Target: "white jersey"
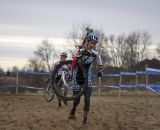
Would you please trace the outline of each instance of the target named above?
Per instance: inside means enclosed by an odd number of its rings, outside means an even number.
[[[61,76],[63,71],[65,74],[68,74],[71,66],[65,64],[65,65],[62,66],[58,71],[57,75]],[[59,61],[55,63],[53,70],[62,62],[60,61]]]

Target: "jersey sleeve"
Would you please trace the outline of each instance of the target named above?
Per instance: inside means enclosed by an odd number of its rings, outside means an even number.
[[[103,66],[102,59],[101,60],[101,55],[99,53],[97,56],[97,64],[101,66]]]
[[[58,66],[60,62],[58,61],[53,65],[52,69],[53,67],[53,70]]]
[[[92,51],[96,56],[96,61],[97,65],[103,66],[101,65],[103,65],[102,62],[101,56],[97,51],[93,50]]]

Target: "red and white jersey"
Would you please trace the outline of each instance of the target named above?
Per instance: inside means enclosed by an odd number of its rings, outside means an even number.
[[[96,50],[90,49],[92,50],[87,50],[92,54],[89,56],[83,56],[82,59],[85,65],[86,64],[92,64],[94,60],[95,61],[96,60],[97,65],[103,65],[102,62],[102,60],[100,55]],[[84,48],[80,48],[82,49],[77,49],[73,51],[72,52],[72,57],[78,57],[81,55],[79,55],[83,50],[84,52]]]

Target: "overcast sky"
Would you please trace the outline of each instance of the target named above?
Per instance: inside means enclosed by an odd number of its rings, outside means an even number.
[[[89,23],[96,28],[101,28],[107,34],[115,34],[128,33],[135,30],[143,31],[147,31],[151,34],[153,43],[156,43],[160,41],[160,25],[159,27],[160,19],[160,0],[0,0],[0,67],[9,67],[13,65],[23,66],[26,62],[28,58],[32,56],[32,53],[38,44],[40,44],[42,39],[48,38],[55,42],[60,44],[64,44],[63,38],[66,38],[66,34],[71,31],[74,24],[78,24]]]

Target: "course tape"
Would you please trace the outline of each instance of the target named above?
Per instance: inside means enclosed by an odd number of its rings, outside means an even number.
[[[47,72],[38,72],[26,71],[21,71],[17,73],[22,74],[37,75],[49,75],[51,73]]]
[[[120,72],[120,75],[132,75],[130,76],[135,75],[137,74],[133,72]]]
[[[152,75],[160,75],[160,70],[151,68],[146,68],[146,71],[142,71],[130,72],[120,72],[120,74],[103,74],[103,76],[110,77],[118,77],[122,75],[123,76],[124,75],[129,76],[144,75],[147,73],[147,74]],[[46,72],[39,72],[25,71],[21,71],[18,73],[23,74],[24,74],[28,75],[26,74],[31,75],[49,75],[52,73]],[[96,77],[98,75],[92,75],[92,77]]]
[[[31,86],[24,85],[20,85],[18,86],[24,88],[33,89],[42,90],[44,88],[40,88]]]
[[[19,87],[31,89],[35,89],[42,90],[44,88],[40,88],[31,86],[23,85],[19,85]],[[16,85],[2,85],[4,86],[0,86],[0,88],[16,88]]]
[[[149,85],[145,87],[147,88],[145,89],[147,89],[159,95],[160,95],[160,85]]]
[[[136,71],[136,74],[139,75],[145,75],[146,73],[146,71]]]
[[[102,87],[106,88],[104,87],[117,88],[145,88],[147,86],[144,84],[136,84],[138,85],[132,84],[128,84],[124,85],[125,84],[118,86],[120,85],[100,85],[101,86],[100,87],[104,88]],[[100,86],[99,85],[93,85],[92,87],[96,88],[98,87]]]
[[[159,69],[147,68],[146,69],[147,74],[154,75],[160,75],[160,70]]]
[[[15,88],[17,86],[15,85],[2,85],[4,86],[0,86],[0,88]]]

